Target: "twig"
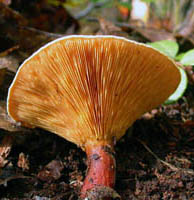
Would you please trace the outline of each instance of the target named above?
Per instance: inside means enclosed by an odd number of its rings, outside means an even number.
[[[142,22],[142,26],[138,26],[131,24],[123,22],[113,21],[109,21],[116,26],[120,27],[121,28],[126,28],[140,32],[140,31],[142,32],[146,30],[144,29],[146,28]],[[154,31],[158,33],[159,31],[162,35],[162,33],[166,34],[167,32],[167,31],[159,29],[153,27],[149,27],[149,29],[146,29],[147,30],[151,31],[150,32]],[[86,21],[87,20],[91,22],[99,22],[99,19],[95,17],[86,17]]]
[[[38,34],[44,35],[50,38],[57,39],[55,38],[59,38],[65,35],[53,33],[40,30],[30,27],[24,26],[26,27],[22,26],[21,25],[20,29],[26,30],[36,33],[40,33]]]
[[[0,53],[0,57],[4,57],[8,55],[14,51],[18,49],[19,49],[19,45],[16,45]]]
[[[34,178],[30,176],[18,175],[14,175],[16,176],[12,176],[5,179],[4,180],[0,179],[0,185],[4,185],[6,187],[7,186],[7,182],[8,182],[15,179],[23,179]]]
[[[180,34],[185,36],[189,35],[192,31],[194,26],[193,27],[194,21],[194,2],[192,2],[186,16],[185,17],[184,22],[183,20],[182,24],[179,25],[176,31]]]
[[[89,3],[87,7],[83,10],[78,13],[78,14],[74,16],[75,19],[79,19],[84,17],[88,15],[94,8],[97,8],[102,6],[106,4],[108,1],[107,0],[103,2],[99,2],[93,3],[94,2]]]
[[[136,138],[136,140],[140,142],[148,152],[152,154],[155,159],[158,160],[166,166],[170,168],[172,171],[177,171],[175,172],[180,171],[182,171],[186,173],[194,175],[194,171],[190,169],[178,168],[174,166],[169,163],[164,161],[157,156],[157,155],[153,153],[149,147],[145,144],[146,143]]]

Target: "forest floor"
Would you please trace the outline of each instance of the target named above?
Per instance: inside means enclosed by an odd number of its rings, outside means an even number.
[[[190,77],[188,87],[183,97],[177,103],[170,105],[163,105],[145,114],[138,120],[134,124],[120,140],[115,147],[117,168],[115,189],[120,195],[123,200],[194,200],[194,73],[192,68],[188,66],[186,71]],[[62,138],[41,129],[25,129],[18,127],[10,131],[9,122],[6,128],[0,123],[0,149],[4,148],[5,155],[3,161],[0,160],[0,195],[0,200],[28,200],[32,199],[37,200],[77,200],[86,172],[86,155],[80,148]],[[5,112],[5,106],[8,89],[14,77],[16,69],[21,62],[32,53],[34,48],[37,49],[41,44],[60,36],[56,34],[52,35],[47,34],[52,28],[47,27],[46,32],[38,32],[33,29],[27,29],[23,32],[18,32],[22,35],[16,37],[15,32],[17,33],[9,19],[10,26],[4,24],[11,15],[0,16],[3,20],[0,21],[0,29],[4,35],[0,35],[1,49],[1,53],[14,46],[11,62],[11,66],[17,66],[11,70],[8,68],[2,82],[0,90],[0,121],[3,112]],[[107,34],[111,34],[116,32],[122,35],[127,35],[128,27],[123,29],[112,27],[109,23],[101,21],[101,33]],[[149,41],[141,31],[135,30],[138,39],[142,41]],[[73,28],[69,30],[68,34],[74,34],[79,26],[77,21],[73,21]],[[20,24],[25,24],[23,19],[15,15],[10,18]],[[95,26],[91,26],[90,32],[98,31],[99,27],[96,22]],[[87,33],[86,26],[80,33]],[[60,32],[61,27],[56,27],[56,32]],[[110,28],[108,33],[107,33],[106,24]],[[20,47],[15,46],[18,42]],[[2,146],[6,143],[9,146]],[[16,9],[18,5],[13,5]],[[39,37],[42,33],[44,37]],[[9,55],[5,55],[7,60]],[[5,13],[9,11],[4,9]],[[29,43],[31,38],[33,42]],[[0,3],[0,10],[2,6]]]

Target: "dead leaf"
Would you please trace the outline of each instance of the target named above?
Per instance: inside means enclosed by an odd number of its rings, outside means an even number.
[[[4,77],[6,73],[6,68],[5,67],[1,65],[1,58],[0,60],[0,86],[1,86],[4,80]]]
[[[19,45],[19,52],[24,54],[23,55],[23,59],[27,58],[29,56],[36,50],[46,43],[47,43],[52,40],[62,36],[62,35],[58,34],[50,33],[38,30],[27,26],[29,23],[27,19],[17,12],[12,9],[1,3],[0,4],[0,14],[1,12],[0,18],[1,22],[0,25],[1,35],[5,35],[5,36],[13,41],[17,44],[20,44]],[[16,46],[8,50],[8,53],[18,48],[18,45],[16,45]]]
[[[17,165],[20,169],[21,167],[23,171],[25,171],[29,170],[29,163],[28,156],[24,156],[26,155],[22,152],[19,154],[18,163],[17,161]]]
[[[117,25],[123,29],[129,29],[134,32],[136,32],[138,33],[148,40],[154,42],[160,40],[167,40],[167,39],[171,40],[175,40],[175,38],[173,34],[173,33],[168,32],[163,29],[159,29],[147,27],[141,26],[135,26],[134,24],[122,23],[118,23],[117,21],[116,25]]]
[[[10,48],[5,51],[0,53],[0,57],[4,57],[8,55],[15,50],[19,48],[19,45],[15,45],[17,46],[14,46]]]
[[[42,31],[32,28],[28,27],[24,27],[18,26],[17,25],[13,26],[10,24],[4,24],[0,25],[1,32],[5,35],[10,39],[19,44],[20,48],[19,49],[20,54],[23,56],[23,60],[24,59],[28,57],[35,51],[45,44],[53,40],[62,36],[63,35],[58,34],[54,34]]]
[[[98,21],[99,19],[100,27],[100,31],[96,34],[99,35],[114,35],[119,36],[128,37],[128,35],[125,31],[124,33],[121,28],[115,25],[111,22],[107,20],[106,20],[103,18],[99,18]]]
[[[14,25],[18,25],[23,26],[27,25],[28,22],[27,21],[24,17],[17,12],[5,5],[4,3],[0,2],[0,11],[1,15],[0,17],[3,23],[4,20],[5,24],[9,24],[6,22],[10,21],[8,22],[11,23],[12,27]]]
[[[0,85],[1,85],[4,79],[5,73],[6,75],[6,70],[8,69],[9,71],[16,72],[19,65],[19,59],[13,58],[15,57],[8,55],[19,48],[19,45],[15,45],[17,46],[14,46],[0,53]]]
[[[189,39],[194,45],[194,0],[191,5],[184,20],[178,28],[178,34],[184,38],[185,38]]]
[[[40,171],[37,176],[40,180],[44,181],[51,182],[60,178],[61,176],[61,172],[64,168],[64,167],[63,163],[59,160],[53,160],[43,168],[44,169]]]
[[[5,135],[3,138],[3,139],[0,144],[0,168],[4,167],[7,163],[8,161],[6,159],[10,152],[11,151],[11,147],[13,142],[13,137],[9,135]]]
[[[159,31],[159,29],[143,28],[137,28],[136,31],[146,38],[153,42],[161,40],[174,40],[175,42],[175,39],[172,33],[166,31],[161,29]]]
[[[186,120],[182,126],[185,127],[194,127],[194,121],[192,120],[187,120],[187,122]]]
[[[3,68],[5,72],[4,72],[3,76],[5,75],[7,70],[12,72],[16,73],[17,70],[19,66],[19,61],[22,59],[16,58],[18,57],[11,55],[6,56],[1,58],[0,56],[0,70]],[[1,83],[1,79],[3,82],[2,78],[1,77],[1,71],[0,72],[0,81]]]

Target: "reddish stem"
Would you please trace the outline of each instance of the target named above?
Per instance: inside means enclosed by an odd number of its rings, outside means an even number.
[[[86,151],[88,162],[88,169],[86,178],[85,178],[83,186],[81,192],[81,198],[83,198],[87,197],[87,192],[96,187],[102,186],[103,187],[108,187],[113,188],[115,183],[115,175],[116,163],[115,161],[113,148],[110,147],[106,145],[107,146],[103,145],[99,146],[92,146],[86,147]]]

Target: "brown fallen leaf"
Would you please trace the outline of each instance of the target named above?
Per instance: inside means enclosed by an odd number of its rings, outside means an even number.
[[[133,25],[135,24],[123,23],[116,22],[115,24],[120,27],[124,29],[130,29],[131,31],[139,33],[139,34],[148,40],[152,42],[154,42],[160,40],[167,40],[167,39],[171,40],[175,40],[175,38],[173,34],[173,33],[167,31],[163,29],[149,28],[151,27],[138,26],[140,27]]]
[[[45,166],[38,174],[37,176],[40,180],[48,182],[51,182],[60,178],[61,176],[61,172],[64,168],[64,167],[63,163],[59,160],[53,160]]]
[[[45,44],[53,40],[54,39],[61,37],[63,35],[58,34],[54,34],[43,31],[38,30],[34,28],[28,27],[16,26],[18,25],[12,26],[11,23],[9,24],[4,25],[0,25],[1,32],[7,36],[10,39],[19,44],[20,48],[19,47],[19,52],[23,57],[23,59],[27,58],[29,56],[36,50]],[[0,11],[1,13],[1,9]]]
[[[20,14],[28,20],[28,26],[44,31],[58,33],[66,33],[67,29],[68,29],[73,26],[74,28],[74,33],[79,26],[78,21],[74,18],[71,15],[68,11],[64,6],[64,1],[58,1],[58,4],[54,4],[49,0],[44,0],[32,1],[29,3],[25,3],[25,0],[23,1],[19,0],[21,1],[13,2],[12,7],[17,8],[17,9],[24,6],[25,4],[25,9],[20,9]]]
[[[119,27],[115,25],[113,25],[115,24],[111,22],[107,20],[106,20],[103,18],[99,18],[98,20],[100,25],[100,29],[97,34],[98,35],[114,35],[119,36],[128,37],[128,34],[126,32],[122,31],[123,30]]]
[[[25,171],[29,170],[29,163],[28,156],[24,156],[26,155],[22,152],[19,154],[18,163],[17,161],[17,165],[20,169],[21,167],[23,171]]]
[[[17,50],[19,47],[19,45],[15,45],[17,46],[14,46],[0,53],[0,57],[3,57],[8,55],[15,50]]]
[[[173,33],[168,32],[162,29],[158,30],[160,29],[143,28],[136,28],[136,31],[146,38],[153,42],[161,40],[174,40],[175,42],[175,37],[174,37]]]
[[[1,13],[0,17],[2,21],[1,23],[4,22],[10,21],[8,22],[12,24],[13,27],[13,23],[15,25],[19,25],[24,26],[28,24],[26,23],[28,23],[26,19],[16,11],[14,11],[14,10],[10,8],[1,1],[0,4],[0,13]]]
[[[4,35],[8,38],[13,41],[17,44],[19,44],[19,51],[22,55],[23,52],[23,59],[29,56],[30,55],[37,49],[41,46],[48,42],[61,36],[62,35],[50,33],[43,31],[38,30],[34,28],[28,27],[29,23],[29,21],[23,16],[19,13],[0,2],[0,18],[1,22],[0,25],[1,35],[4,36]],[[13,48],[17,48],[18,46],[16,45],[17,46]]]
[[[20,59],[14,56],[10,55],[4,57],[0,57],[0,82],[4,80],[2,79],[5,75],[7,70],[12,72],[16,73],[17,69],[18,68]],[[2,73],[3,73],[3,77],[1,78],[1,69],[5,71],[3,72]],[[0,84],[1,86],[1,82]],[[23,59],[22,60],[23,62]]]
[[[4,77],[6,73],[6,68],[1,65],[1,58],[0,61],[0,86],[1,86],[4,80]]]
[[[0,144],[0,168],[4,167],[7,163],[8,161],[6,159],[8,156],[11,150],[12,145],[13,141],[13,137],[10,135],[5,135],[3,138],[3,139]]]
[[[194,127],[194,121],[192,120],[188,120],[186,121],[181,125],[184,127]]]
[[[184,38],[186,38],[192,42],[193,45],[194,43],[194,1],[192,1],[191,6],[190,4],[189,8],[187,12],[187,14],[184,19],[184,20],[177,29],[178,29],[176,33]]]
[[[14,46],[0,53],[0,87],[3,82],[5,74],[6,74],[6,70],[8,69],[9,71],[16,72],[17,70],[18,65],[19,67],[19,61],[16,59],[13,58],[15,57],[8,55],[19,48],[19,45],[15,45],[17,46]]]

